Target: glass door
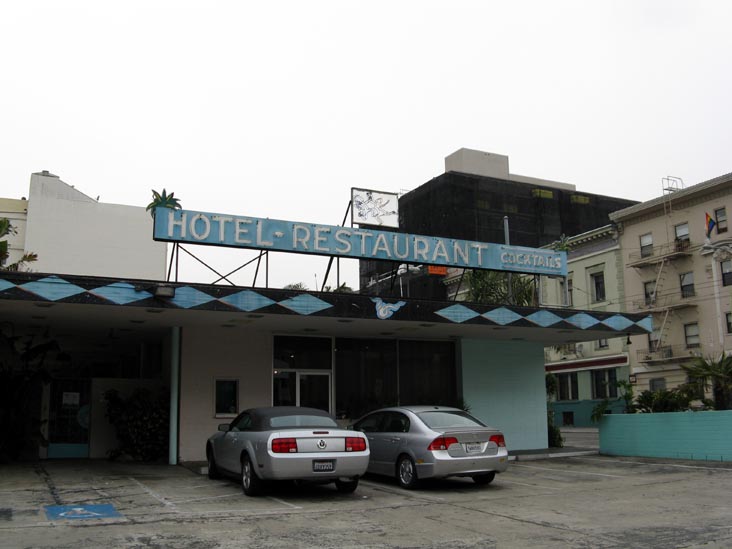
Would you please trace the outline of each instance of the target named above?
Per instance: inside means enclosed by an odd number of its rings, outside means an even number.
[[[273,406],[302,406],[316,408],[331,413],[331,397],[332,389],[330,372],[286,370],[276,370],[274,374],[273,393]]]

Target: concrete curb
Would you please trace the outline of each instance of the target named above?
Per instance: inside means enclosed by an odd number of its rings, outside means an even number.
[[[559,458],[584,456],[595,455],[599,455],[599,450],[577,450],[579,451],[559,452],[532,453],[509,455],[509,461],[527,461]]]

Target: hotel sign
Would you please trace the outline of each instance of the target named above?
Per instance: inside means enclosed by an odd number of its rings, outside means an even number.
[[[485,269],[547,275],[567,276],[566,252],[394,232],[381,231],[369,228],[355,228],[305,223],[223,214],[161,208],[156,208],[153,239],[160,241],[188,243],[362,259],[374,259],[416,264],[437,265],[473,269]]]

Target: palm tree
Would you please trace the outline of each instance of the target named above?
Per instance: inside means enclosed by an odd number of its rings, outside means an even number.
[[[150,211],[151,216],[154,217],[156,208],[163,207],[173,209],[181,209],[180,200],[174,197],[174,193],[172,192],[168,195],[165,189],[163,189],[162,193],[152,190],[153,201],[146,207],[146,211]]]
[[[297,283],[291,283],[284,286],[283,289],[290,290],[294,290],[303,291],[308,290],[307,286],[305,283],[299,282]]]
[[[682,365],[683,370],[691,377],[699,380],[701,386],[705,389],[711,385],[715,409],[720,410],[725,410],[732,409],[732,356],[726,356],[723,352],[716,360],[711,357],[706,358],[702,357],[696,357],[692,363],[687,365]]]
[[[7,265],[6,262],[9,257],[9,248],[7,240],[0,240],[0,271],[17,271],[21,269],[25,263],[29,263],[37,260],[38,258],[37,254],[30,252],[23,255],[17,262]],[[12,234],[16,234],[17,230],[15,229],[7,218],[0,218],[0,238],[6,237]]]
[[[468,300],[473,302],[495,304],[504,304],[509,303],[508,280],[508,273],[504,272],[483,270],[479,271],[474,270],[468,273],[468,282],[470,287]],[[511,304],[519,306],[531,306],[534,301],[534,285],[533,278],[514,273],[511,278],[512,300]]]

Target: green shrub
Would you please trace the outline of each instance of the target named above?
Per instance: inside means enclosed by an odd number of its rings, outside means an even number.
[[[107,401],[107,417],[115,429],[119,446],[108,454],[111,460],[126,455],[135,460],[148,461],[155,461],[165,457],[168,451],[169,411],[167,393],[162,391],[154,396],[148,389],[136,389],[132,395],[126,398],[121,397],[116,390],[109,390],[104,394]]]

